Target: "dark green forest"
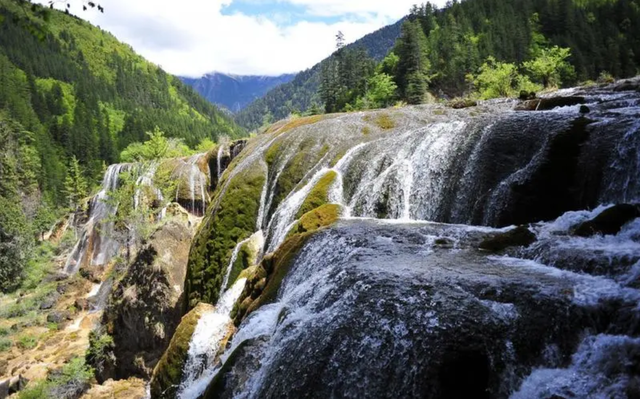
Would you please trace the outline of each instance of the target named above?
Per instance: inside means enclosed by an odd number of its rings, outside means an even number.
[[[292,112],[314,113],[323,108],[325,112],[347,111],[356,109],[384,107],[399,102],[413,104],[476,94],[480,98],[517,94],[520,90],[531,91],[547,88],[568,86],[603,78],[621,78],[638,74],[640,67],[640,0],[466,0],[450,2],[440,9],[428,3],[413,7],[401,27],[398,39],[389,49],[392,53],[386,59],[368,57],[354,45],[340,48],[330,57],[311,70],[303,72],[290,84],[278,87],[237,115],[237,122],[251,129],[261,125],[263,121],[285,117]],[[510,76],[506,82],[499,82],[501,74]],[[372,67],[373,60],[379,62],[377,67]]]
[[[179,138],[192,148],[205,140],[215,140],[220,136],[239,137],[245,133],[231,119],[177,79],[134,53],[130,46],[120,43],[112,35],[73,16],[52,9],[43,18],[42,7],[15,0],[0,0],[0,247],[0,262],[22,259],[34,237],[47,230],[60,211],[70,203],[69,180],[83,179],[87,184],[86,196],[99,183],[106,165],[119,161],[120,152],[130,143],[146,141],[148,132],[158,126],[168,137]]]

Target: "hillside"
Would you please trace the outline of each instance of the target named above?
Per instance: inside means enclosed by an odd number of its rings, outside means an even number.
[[[329,61],[330,57],[310,68],[301,72],[290,82],[276,87],[268,92],[265,96],[252,103],[236,115],[235,122],[250,130],[262,126],[265,115],[270,115],[269,119],[278,120],[286,117],[293,111],[306,111],[314,104],[320,104],[318,92],[320,81],[320,74],[323,64]],[[346,48],[352,48],[363,47],[371,57],[378,61],[382,60],[392,47],[400,34],[400,30],[403,19],[393,24],[382,28],[358,40]]]
[[[226,108],[232,112],[238,112],[257,99],[262,97],[271,89],[279,85],[290,82],[295,76],[295,74],[285,74],[278,76],[251,76],[231,75],[220,73],[211,73],[198,78],[194,78],[180,77],[182,81],[195,89],[198,93],[211,102],[215,104]]]
[[[11,121],[14,130],[27,130],[32,138],[33,162],[39,164],[37,171],[32,171],[38,178],[38,183],[53,204],[64,203],[63,184],[71,157],[76,157],[92,184],[101,178],[104,166],[118,161],[119,151],[132,142],[146,140],[145,132],[157,126],[169,136],[184,139],[186,144],[193,147],[206,138],[214,140],[221,135],[237,137],[244,133],[231,119],[177,79],[135,53],[131,47],[118,41],[114,36],[77,18],[58,11],[49,11],[46,18],[35,15],[44,11],[41,7],[7,0],[0,0],[0,76],[2,87],[0,94],[0,118]],[[33,33],[33,26],[46,33],[41,39]]]

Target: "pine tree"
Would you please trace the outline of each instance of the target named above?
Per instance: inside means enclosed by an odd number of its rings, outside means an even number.
[[[428,59],[427,46],[427,39],[418,20],[404,22],[402,29],[402,34],[397,43],[394,52],[399,58],[397,69],[396,81],[402,98],[410,104],[418,104],[424,101],[430,79],[430,64]]]
[[[64,188],[70,209],[74,210],[79,206],[80,202],[88,193],[88,184],[78,160],[75,156],[72,156],[69,163],[67,175],[65,179]]]

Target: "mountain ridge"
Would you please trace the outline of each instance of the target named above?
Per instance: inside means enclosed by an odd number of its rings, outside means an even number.
[[[233,113],[239,111],[255,100],[261,97],[274,87],[278,85],[290,82],[295,76],[295,74],[284,74],[276,76],[258,75],[241,75],[217,72],[212,72],[206,74],[199,78],[179,77],[183,82],[192,87],[201,95],[213,104],[224,107]]]

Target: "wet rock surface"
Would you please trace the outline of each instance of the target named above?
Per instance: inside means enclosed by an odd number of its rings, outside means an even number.
[[[299,253],[279,292],[277,302],[262,307],[244,320],[234,338],[221,374],[215,376],[207,397],[232,397],[241,392],[251,397],[359,397],[365,392],[372,397],[420,397],[443,398],[459,397],[504,398],[515,392],[532,392],[528,386],[537,383],[524,378],[538,368],[565,370],[576,366],[577,359],[592,340],[640,334],[637,304],[640,293],[613,280],[567,271],[521,258],[489,255],[477,249],[483,240],[496,234],[494,230],[449,225],[385,223],[363,220],[347,220],[311,239]],[[633,370],[617,370],[623,393],[639,394]],[[631,342],[618,356],[625,359],[633,358],[638,343]],[[597,392],[601,385],[580,391],[577,385],[551,392]],[[596,381],[604,371],[596,368],[578,371]],[[452,247],[437,245],[445,240],[453,243]]]

